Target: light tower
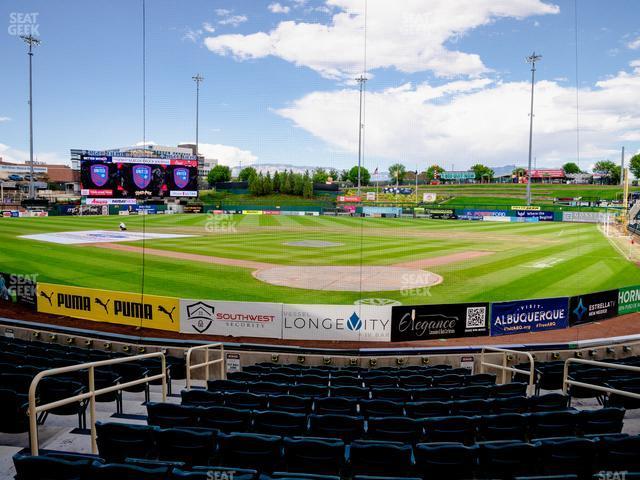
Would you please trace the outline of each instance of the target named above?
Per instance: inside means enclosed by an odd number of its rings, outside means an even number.
[[[531,190],[531,180],[532,158],[532,145],[533,123],[534,90],[535,75],[536,67],[536,62],[542,59],[542,55],[537,55],[534,50],[531,56],[526,57],[526,61],[532,65],[531,70],[531,95],[530,118],[529,146],[528,161],[527,182],[526,195],[527,205],[531,205],[532,201]]]
[[[359,110],[358,133],[358,166],[357,189],[357,194],[360,195],[361,187],[361,168],[362,146],[362,131],[363,127],[362,120],[362,107],[364,86],[367,79],[363,74],[355,80],[359,83]]]
[[[32,69],[33,47],[40,45],[41,41],[31,35],[25,36],[24,35],[20,37],[28,46],[29,66],[29,118],[30,156],[30,169],[29,192],[29,199],[35,199],[34,176],[33,138],[33,110],[32,87]]]
[[[199,73],[191,78],[196,82],[196,142],[195,155],[198,160],[199,148],[199,93],[200,83],[205,79]]]

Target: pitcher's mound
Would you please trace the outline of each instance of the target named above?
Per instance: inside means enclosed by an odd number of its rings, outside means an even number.
[[[277,266],[272,268],[257,270],[253,274],[257,279],[273,285],[312,290],[343,291],[405,291],[437,285],[443,281],[442,276],[423,270],[398,267],[374,266]]]
[[[335,247],[345,245],[342,243],[335,242],[316,240],[303,240],[299,241],[284,242],[283,245],[289,246],[304,247],[320,248],[329,247]]]

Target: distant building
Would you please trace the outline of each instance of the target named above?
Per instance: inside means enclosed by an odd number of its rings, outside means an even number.
[[[219,163],[218,159],[208,159],[203,155],[199,153],[197,157],[198,157],[198,174],[202,179],[206,179],[210,171]],[[189,149],[194,156],[196,152],[196,144],[187,143],[183,143],[178,145],[179,148],[184,148]]]
[[[531,171],[531,183],[565,183],[567,178],[563,169],[536,169]]]
[[[42,190],[50,187],[70,193],[74,193],[79,192],[79,172],[73,170],[69,165],[34,163],[34,182],[36,189]],[[30,165],[26,163],[18,164],[20,163],[5,162],[0,157],[0,181],[10,181],[14,182],[17,189],[23,189],[28,188],[30,172]]]

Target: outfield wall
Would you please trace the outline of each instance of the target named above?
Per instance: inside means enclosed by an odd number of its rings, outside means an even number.
[[[539,331],[563,329],[640,311],[640,286],[629,287],[568,297],[548,298],[506,302],[400,306],[297,304],[258,302],[236,302],[199,299],[184,299],[135,293],[111,291],[30,281],[15,275],[0,273],[7,291],[16,293],[19,287],[22,295],[11,295],[39,312],[101,322],[164,330],[179,333],[239,337],[256,337],[288,340],[373,341],[389,342],[484,336],[498,336]],[[4,298],[0,290],[0,301]]]

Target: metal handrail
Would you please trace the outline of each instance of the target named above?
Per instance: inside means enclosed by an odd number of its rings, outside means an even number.
[[[188,349],[186,353],[186,388],[191,389],[191,371],[200,368],[205,367],[205,381],[210,378],[210,371],[209,366],[220,363],[220,370],[221,380],[226,378],[225,360],[224,347],[223,343],[220,342],[211,344],[195,346]],[[191,362],[191,355],[193,351],[203,349],[205,353],[205,358],[203,363],[192,365]],[[220,358],[209,361],[209,348],[220,348]]]
[[[162,379],[162,401],[166,401],[167,388],[166,361],[164,353],[160,352],[154,352],[145,354],[98,361],[50,369],[40,372],[33,378],[29,390],[29,407],[28,411],[29,419],[31,455],[39,455],[37,415],[41,412],[89,399],[89,407],[91,427],[91,448],[93,454],[97,454],[95,406],[95,397],[137,385]],[[155,357],[161,357],[161,369],[162,373],[96,390],[94,368],[111,365],[132,362]],[[36,405],[36,393],[38,385],[43,378],[80,370],[88,370],[88,383],[89,391],[84,393],[42,405]]]
[[[640,394],[592,384],[572,380],[568,378],[569,372],[569,363],[575,363],[586,364],[600,367],[611,368],[622,370],[627,370],[635,372],[640,372],[640,367],[635,366],[582,359],[574,358],[568,358],[565,362],[564,367],[562,388],[565,395],[568,393],[568,386],[571,385],[599,391],[606,393],[611,393],[636,399],[640,399]]]
[[[507,377],[507,371],[529,375],[529,387],[532,387],[535,383],[535,377],[534,358],[529,352],[493,347],[484,346],[481,351],[480,363],[481,369],[481,373],[484,373],[485,367],[490,367],[502,371],[502,383],[506,383]],[[516,354],[528,356],[530,367],[528,371],[508,366],[507,353]],[[502,353],[502,365],[485,362],[485,351],[496,353]]]

